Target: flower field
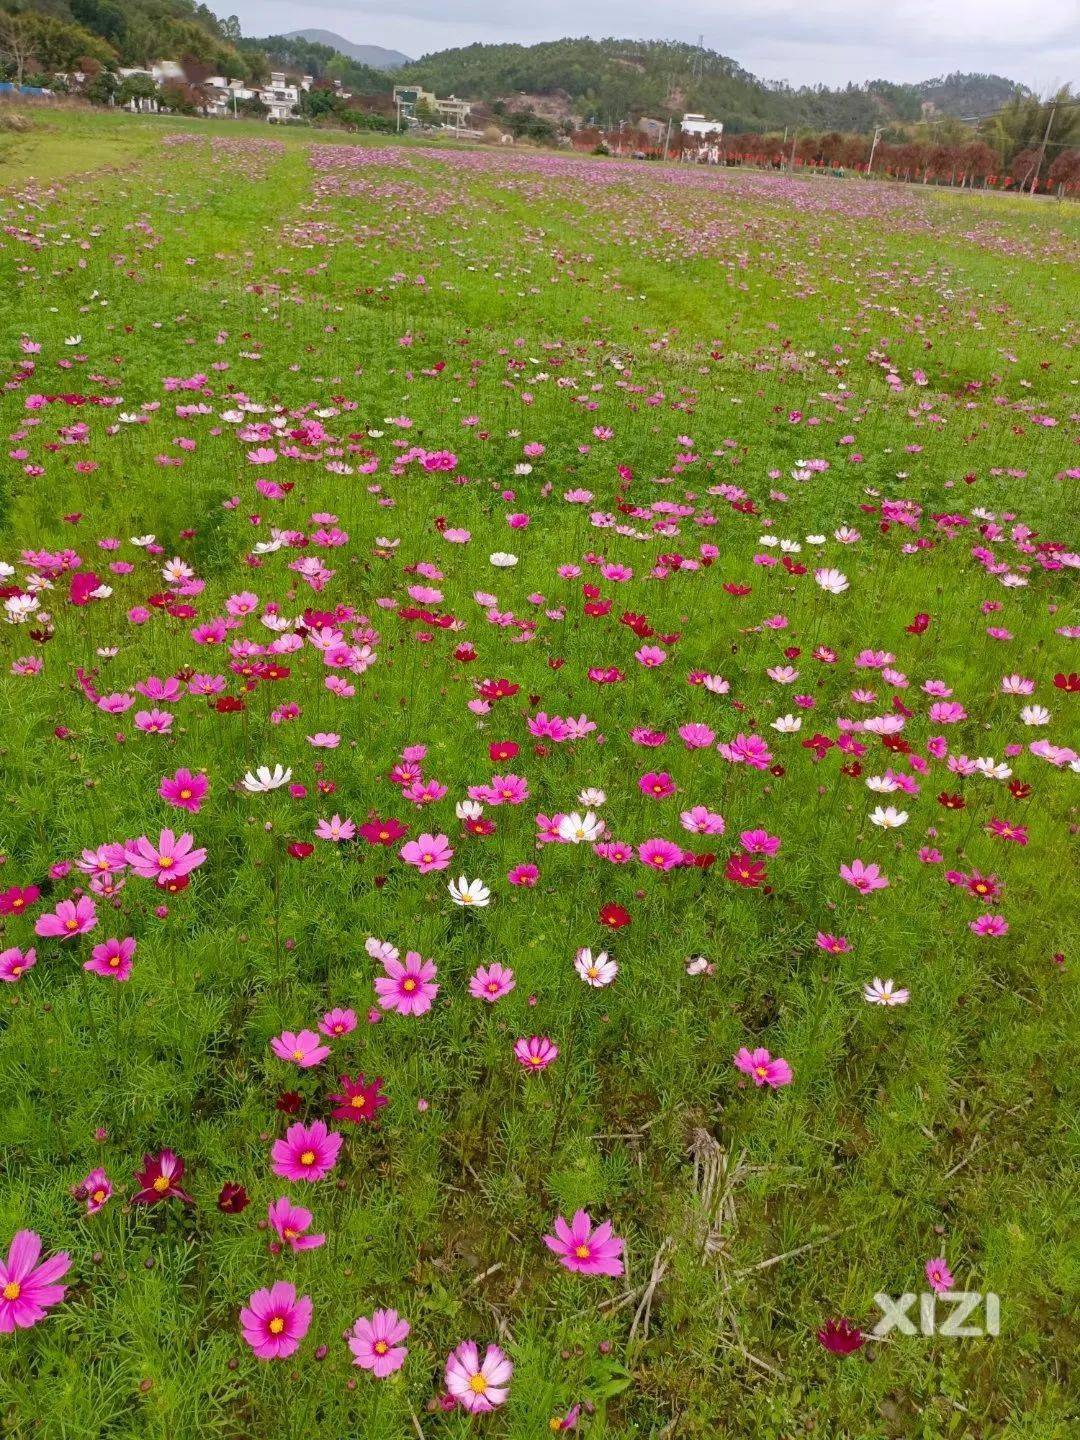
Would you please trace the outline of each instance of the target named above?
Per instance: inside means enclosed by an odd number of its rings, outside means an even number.
[[[78,136],[77,112],[38,138],[33,169],[0,191],[0,710],[0,1076],[0,1432],[15,1437],[214,1440],[500,1436],[1041,1440],[1069,1435],[1077,1276],[1070,1200],[1075,1054],[1076,787],[1079,759],[1076,304],[1080,217],[1055,203],[530,152],[371,144],[254,126],[95,116],[96,167],[49,165]],[[955,1291],[997,1296],[1000,1334],[943,1335]],[[882,1328],[877,1295],[914,1297],[904,1323]]]

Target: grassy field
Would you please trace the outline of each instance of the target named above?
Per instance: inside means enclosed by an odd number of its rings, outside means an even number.
[[[17,1231],[35,1231],[52,1269],[34,1280],[21,1241],[0,1279],[0,1433],[23,1440],[536,1436],[563,1428],[593,1437],[1061,1440],[1075,1432],[1075,993],[1077,697],[1077,210],[910,187],[417,145],[57,110],[0,141],[2,736],[0,1259]],[[875,1296],[998,1295],[1001,1334],[962,1338],[897,1328],[878,1336]],[[622,1242],[559,1231],[581,1210]],[[403,1357],[376,1314],[391,1308],[409,1325]],[[500,1347],[477,1375],[463,1341]]]

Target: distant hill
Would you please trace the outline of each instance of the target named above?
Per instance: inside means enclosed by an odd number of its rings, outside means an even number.
[[[329,47],[360,63],[375,69],[391,70],[411,63],[410,58],[401,52],[372,44],[356,44],[333,32],[313,28],[287,32],[286,39],[300,39]]]
[[[618,123],[622,118],[699,112],[722,119],[729,130],[757,130],[793,125],[861,132],[880,124],[914,122],[923,117],[923,102],[930,101],[938,113],[957,116],[984,115],[1006,103],[1021,86],[1002,76],[958,73],[913,85],[877,80],[832,90],[823,86],[794,88],[785,84],[761,81],[733,60],[715,51],[679,42],[568,38],[534,45],[478,44],[429,54],[404,67],[397,78],[418,81],[440,94],[451,93],[489,101],[525,97],[553,97],[582,119],[601,124]]]

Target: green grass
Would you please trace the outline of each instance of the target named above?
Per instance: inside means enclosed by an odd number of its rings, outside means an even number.
[[[496,1435],[531,1440],[578,1401],[589,1437],[1064,1440],[1073,1424],[1076,961],[1069,952],[1076,911],[1075,776],[1026,750],[1039,737],[1077,748],[1076,698],[1052,682],[1074,669],[1075,568],[1043,569],[1008,536],[1017,521],[1066,548],[1075,543],[1077,215],[1068,206],[859,183],[689,171],[667,182],[658,166],[366,144],[360,156],[339,136],[55,110],[29,134],[0,135],[0,339],[4,360],[0,551],[18,583],[49,566],[22,553],[73,549],[115,592],[76,609],[61,573],[28,626],[0,626],[2,884],[42,886],[32,917],[1,916],[0,948],[37,944],[37,965],[1,996],[0,1250],[20,1227],[72,1256],[66,1299],[32,1330],[0,1336],[0,1430],[9,1435],[135,1440]],[[245,689],[222,647],[197,647],[189,632],[247,589],[288,616],[347,604],[380,634],[351,701],[328,693],[315,649],[285,659],[292,675]],[[152,885],[133,876],[90,937],[35,940],[32,923],[84,878],[49,867],[165,826],[192,831],[208,859],[159,919]],[[830,1316],[874,1325],[874,1292],[923,1291],[925,1261],[940,1254],[962,1288],[1001,1295],[999,1338],[890,1337],[839,1359],[814,1338]],[[380,1126],[350,1128],[333,1176],[309,1187],[270,1174],[278,1094],[299,1089],[307,1117],[324,1116],[338,1074],[386,1077]],[[661,836],[718,857],[714,867],[650,874],[571,846],[534,847],[535,815],[572,811],[584,786],[607,793],[599,813],[619,840]],[[87,702],[77,666],[106,694],[189,669],[227,675],[243,715],[183,699],[166,738]],[[465,1338],[503,1343],[516,1365],[508,1406],[487,1417],[428,1413],[450,1348]],[[303,862],[283,850],[336,812],[361,824],[373,813],[451,837],[452,869],[421,877],[388,850],[319,841]],[[913,712],[902,735],[929,766],[917,795],[870,793],[864,780],[907,764],[869,733],[859,775],[835,747],[817,764],[803,739],[890,709],[894,694]],[[436,959],[441,989],[430,1014],[372,1024],[371,935]],[[260,1364],[241,1340],[238,1309],[277,1277],[314,1299],[312,1328],[291,1360]],[[254,466],[227,413],[240,398],[323,420],[319,459]],[[625,1237],[627,1276],[609,1281],[564,1273],[540,1238],[580,1205]],[[353,1367],[341,1333],[377,1306],[395,1306],[412,1324],[405,1368],[383,1383]],[[330,1005],[354,1007],[361,1022],[321,1068],[299,1072],[271,1055],[271,1037],[313,1025]],[[176,554],[204,581],[196,618],[128,623]],[[183,1156],[195,1205],[130,1206],[134,1169],[164,1146]],[[282,1192],[311,1208],[325,1248],[273,1258],[258,1222]],[[682,746],[686,722],[767,737],[778,775]],[[509,770],[529,780],[526,804],[485,808],[496,833],[471,838],[453,811],[468,789]],[[762,889],[723,878],[741,831],[762,827],[783,841]],[[310,532],[320,512],[336,515],[348,545],[247,556],[273,527]],[[925,744],[942,733],[954,755],[1005,757],[1032,794],[952,772]],[[432,583],[462,630],[424,629],[376,603]],[[386,777],[410,743],[447,794],[421,814]],[[744,1044],[788,1058],[795,1083],[775,1091],[742,1086],[731,1057]],[[135,936],[135,969],[123,986],[80,970],[96,940]],[[194,817],[165,805],[157,786],[180,766],[207,771],[211,794]],[[537,713],[591,717],[603,737],[538,746],[525,722]],[[515,990],[491,1008],[468,996],[469,975],[496,960],[515,970]],[[610,989],[586,989],[571,964],[578,947],[607,948],[621,967]],[[307,797],[241,791],[245,769],[289,764]],[[561,1056],[542,1076],[523,1075],[511,1047],[531,1034],[552,1036]],[[800,542],[801,575],[755,564],[765,533]],[[856,857],[882,865],[891,887],[862,899],[838,875]],[[1005,895],[990,906],[945,881],[945,869],[997,875]],[[645,670],[623,611],[645,614],[669,659]],[[491,907],[463,914],[445,890],[460,872],[491,886]],[[117,1192],[95,1217],[70,1192],[99,1164]],[[935,726],[923,682],[945,680],[969,718]],[[909,1005],[882,1011],[860,998],[874,975],[909,987]],[[488,623],[476,591],[536,625],[531,641]],[[724,836],[685,834],[679,811],[698,803],[726,817]],[[717,547],[710,566],[649,577],[660,555]],[[485,676],[521,686],[484,716],[466,708]],[[908,689],[851,663],[864,647],[890,651]],[[409,447],[455,452],[452,471],[393,466]],[[25,404],[34,393],[123,396],[116,407]],[[686,505],[672,535],[619,505]],[[970,554],[983,544],[1029,583],[1005,587]],[[318,594],[288,564],[315,554],[336,574]],[[240,1217],[215,1206],[225,1181],[244,1183],[253,1201]],[[719,1209],[702,1201],[707,1158],[727,1167]],[[882,500],[920,506],[913,528],[882,524]],[[986,909],[1006,916],[1008,935],[983,939],[968,925]],[[833,597],[813,583],[816,566],[842,569],[851,589]],[[987,834],[993,816],[1028,827],[1026,847]],[[900,831],[867,823],[879,802],[910,811]],[[668,771],[676,797],[645,798],[638,777]],[[609,934],[597,919],[606,902],[626,906],[632,925]],[[603,580],[589,552],[633,568],[628,583]],[[687,685],[693,670],[727,677],[727,696]],[[584,613],[583,582],[613,602],[609,617]],[[1037,682],[1031,698],[999,693],[1013,672]],[[521,862],[539,865],[535,890],[506,883]],[[633,744],[635,726],[669,733],[660,750]],[[818,930],[848,936],[850,954],[818,949]],[[256,478],[293,484],[282,501],[258,495]],[[746,492],[752,514],[709,490],[723,484]],[[1026,703],[1052,712],[1045,729],[1020,722]],[[304,737],[340,732],[340,748],[315,752]],[[41,674],[8,674],[15,658],[37,655]],[[229,637],[273,638],[254,616]],[[436,522],[472,532],[467,546],[447,543]],[[598,510],[644,537],[589,525]],[[513,761],[488,760],[500,739],[522,747]],[[801,673],[789,687],[765,673],[789,662]],[[625,681],[596,685],[596,666],[618,666]],[[791,471],[817,457],[830,467],[806,480]],[[528,441],[547,448],[516,476]],[[800,734],[769,728],[794,710]],[[202,391],[163,385],[201,373]],[[154,533],[159,557],[129,543]]]

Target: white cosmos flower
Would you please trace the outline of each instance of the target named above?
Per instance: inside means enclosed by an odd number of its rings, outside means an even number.
[[[806,543],[811,545],[818,546],[826,544],[826,535],[814,534],[805,536]]]
[[[252,548],[252,552],[257,555],[263,555],[273,553],[280,549],[283,543],[282,538],[276,538],[269,541],[265,541],[257,542]]]
[[[156,537],[153,533],[136,537],[130,537],[131,543],[137,547],[144,548],[154,544]]]
[[[711,973],[711,965],[705,956],[694,956],[687,960],[685,968],[688,975],[695,976],[707,972]]]
[[[1002,677],[1001,686],[1002,694],[1011,695],[1031,695],[1035,688],[1035,682],[1017,674]]]
[[[528,475],[532,473],[533,467],[524,461],[515,465],[513,471],[514,475],[519,477]]]
[[[1051,713],[1046,707],[1037,705],[1023,707],[1020,713],[1020,717],[1024,724],[1030,726],[1042,726],[1048,724],[1051,718]]]
[[[849,583],[846,576],[835,568],[817,569],[814,573],[817,584],[828,593],[837,595],[849,590]]]
[[[578,796],[578,802],[589,809],[602,807],[606,801],[606,794],[603,790],[595,788],[584,788]]]
[[[703,687],[712,693],[721,695],[729,693],[730,688],[730,683],[721,676],[715,675],[706,675],[702,681]]]
[[[448,889],[454,903],[463,907],[484,908],[490,903],[491,892],[480,879],[468,880],[464,875],[448,883]]]
[[[799,542],[787,539],[781,539],[780,543],[780,547],[783,552],[790,554],[801,553],[802,546]]]
[[[844,526],[834,532],[834,538],[841,543],[850,544],[857,543],[861,538],[861,533],[850,527]]]
[[[8,622],[12,624],[22,624],[40,607],[40,602],[36,597],[20,594],[8,598],[3,602]]]
[[[866,787],[875,793],[892,793],[900,788],[899,783],[887,776],[870,776],[866,782]]]
[[[908,818],[908,813],[892,806],[884,807],[878,806],[869,817],[872,823],[881,828],[898,828],[905,824]]]
[[[890,1007],[907,1004],[909,997],[909,991],[904,988],[898,988],[892,979],[887,979],[883,982],[880,978],[875,977],[872,982],[865,984],[863,990],[864,999],[868,1003]]]
[[[6,562],[0,562],[0,578],[9,578],[16,573],[14,566]]]
[[[76,346],[80,344],[82,340],[81,334],[76,334],[66,338],[64,342],[65,346]]]
[[[558,831],[560,839],[577,845],[583,841],[592,842],[598,840],[604,832],[605,825],[588,809],[583,817],[575,811],[564,817],[560,822]]]
[[[791,714],[787,714],[774,720],[771,724],[773,729],[781,733],[793,733],[797,732],[801,729],[802,719]]]
[[[259,766],[255,773],[247,772],[242,781],[243,788],[252,794],[272,791],[288,783],[292,777],[292,768],[283,768],[280,764],[276,764],[272,772],[268,766]]]
[[[106,584],[101,584],[90,592],[90,597],[96,599],[108,599],[113,593],[113,588]]]
[[[772,548],[777,546],[781,543],[778,538],[772,535],[765,534],[759,537],[758,544],[764,546]]]
[[[458,802],[455,806],[455,813],[457,818],[462,821],[479,819],[484,811],[481,802],[470,799]]]
[[[511,568],[517,565],[518,561],[518,557],[512,553],[506,552],[495,552],[490,555],[490,563],[497,568]]]
[[[582,948],[578,952],[574,962],[576,971],[583,981],[594,988],[602,988],[613,982],[619,969],[616,962],[608,957],[607,952],[601,951],[594,957],[589,948]]]
[[[976,772],[988,778],[1003,780],[1010,779],[1013,773],[1011,768],[1003,762],[997,762],[991,757],[978,757],[974,763]]]
[[[375,546],[380,549],[395,549],[399,547],[401,542],[399,538],[391,539],[384,537],[376,537],[375,542]]]

